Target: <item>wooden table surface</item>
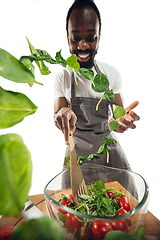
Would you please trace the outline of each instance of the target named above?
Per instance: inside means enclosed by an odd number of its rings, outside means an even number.
[[[147,216],[146,214],[146,219],[144,227],[144,231],[145,235],[155,236],[160,237],[160,222],[152,213],[148,211]],[[44,195],[42,194],[38,195],[34,195],[29,197],[29,198],[43,213],[47,213],[46,207],[45,204]],[[2,217],[0,220],[0,229],[1,229],[6,226],[14,226],[22,219],[20,215],[19,217],[15,218],[16,217]]]

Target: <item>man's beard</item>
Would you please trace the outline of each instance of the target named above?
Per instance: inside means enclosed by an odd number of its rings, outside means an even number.
[[[76,54],[74,55],[78,56],[78,54],[89,54],[90,56],[89,60],[85,62],[82,62],[78,60],[79,64],[80,64],[80,68],[85,68],[89,69],[93,67],[94,63],[94,58],[97,53],[97,50],[91,50],[87,49],[84,51],[80,50],[76,50],[72,52],[70,50],[71,54]]]

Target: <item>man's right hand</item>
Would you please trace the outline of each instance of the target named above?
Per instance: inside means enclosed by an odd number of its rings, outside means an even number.
[[[75,130],[76,126],[75,126],[77,119],[76,115],[75,114],[71,109],[67,107],[64,107],[59,110],[59,111],[54,114],[54,120],[55,124],[64,134],[65,142],[67,146],[69,143],[69,135],[72,135]]]

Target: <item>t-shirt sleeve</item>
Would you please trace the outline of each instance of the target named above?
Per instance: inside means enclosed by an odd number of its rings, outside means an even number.
[[[63,72],[59,72],[61,73],[56,74],[54,78],[54,100],[59,97],[64,97],[64,93],[63,86],[62,81],[63,83],[63,79],[64,75],[63,77]]]
[[[114,68],[112,82],[111,83],[111,87],[113,90],[114,94],[122,93],[122,79],[120,74],[118,70]]]

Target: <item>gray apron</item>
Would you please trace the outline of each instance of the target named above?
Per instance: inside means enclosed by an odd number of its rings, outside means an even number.
[[[77,155],[77,157],[82,156],[87,158],[90,154],[96,153],[99,147],[104,143],[103,137],[109,137],[114,139],[115,143],[108,143],[109,159],[109,163],[107,163],[107,154],[101,154],[100,159],[91,161],[86,160],[85,163],[97,164],[122,169],[131,170],[130,166],[124,153],[122,149],[113,132],[109,132],[108,119],[108,107],[110,102],[106,99],[103,99],[99,106],[98,112],[96,111],[96,107],[98,100],[97,98],[76,97],[75,88],[75,83],[74,74],[72,74],[71,85],[71,103],[69,107],[73,110],[77,117],[76,129],[73,135],[74,142]],[[132,182],[128,181],[128,173],[123,171],[119,176],[119,180],[116,176],[108,181],[113,181],[118,180],[124,187],[128,188],[132,187]],[[107,176],[102,176],[103,174],[102,172],[98,172],[96,177],[103,180]],[[63,179],[63,184],[65,181],[65,187],[70,184],[70,177]],[[97,73],[102,73],[95,62],[94,66]],[[68,145],[66,150],[65,159],[69,154],[69,147]],[[88,175],[91,179],[91,172],[88,168]],[[64,162],[63,169],[66,169],[66,162]],[[95,181],[95,177],[94,175],[92,181]],[[77,74],[81,74],[80,72]],[[127,185],[131,185],[130,187]]]
[[[75,88],[75,84],[74,75],[73,73],[71,83],[71,103],[70,107],[76,115],[77,117],[76,129],[73,135],[77,156],[83,156],[87,158],[91,153],[96,153],[98,149],[104,142],[103,137],[109,137],[114,139],[115,143],[108,143],[109,157],[109,163],[107,163],[107,154],[101,154],[100,159],[92,161],[86,161],[86,163],[98,164],[112,167],[116,168],[120,168],[124,169],[131,170],[130,166],[124,153],[113,132],[112,133],[109,131],[108,120],[108,107],[110,102],[106,99],[103,99],[99,106],[98,112],[96,111],[96,107],[98,100],[97,98],[76,97]],[[94,66],[97,73],[102,73],[95,62]],[[65,157],[69,156],[69,146],[67,146]],[[77,73],[80,74],[82,73]]]

